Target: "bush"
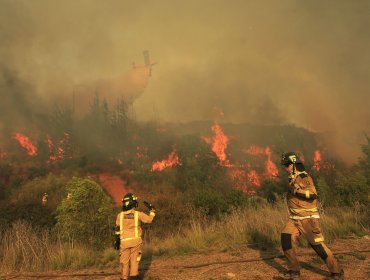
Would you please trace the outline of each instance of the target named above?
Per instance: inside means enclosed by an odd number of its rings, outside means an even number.
[[[113,203],[111,199],[102,189],[97,183],[89,179],[82,179],[74,177],[66,186],[67,191],[71,194],[71,198],[63,200],[57,209],[57,228],[60,232],[62,237],[67,240],[71,240],[86,244],[98,249],[102,248],[111,243],[111,228],[115,221],[115,216],[113,210]]]
[[[63,176],[57,176],[51,173],[44,177],[39,177],[27,182],[21,186],[15,194],[15,198],[19,204],[41,204],[43,193],[48,193],[48,199],[47,208],[53,211],[55,210],[67,193],[65,189],[65,185],[69,179]]]
[[[364,204],[368,204],[369,201],[370,189],[368,185],[366,177],[359,172],[354,172],[346,174],[340,173],[342,172],[337,172],[335,181],[336,181],[335,189],[334,195],[335,193],[334,201],[339,204],[344,204],[350,206],[357,202]]]
[[[11,224],[19,220],[26,220],[34,226],[51,229],[56,223],[55,217],[55,213],[50,211],[50,209],[42,206],[40,203],[35,204],[33,203],[29,203],[27,204],[12,204],[4,206],[4,208],[0,208],[1,215],[0,216],[0,233],[4,231],[11,226]]]
[[[222,194],[212,189],[205,189],[191,194],[190,200],[192,204],[196,209],[200,209],[204,211],[204,215],[205,214],[209,216],[216,216],[222,213],[224,213],[228,211],[229,207],[225,198]]]
[[[268,180],[264,180],[261,185],[256,191],[259,196],[266,198],[268,202],[272,203],[276,203],[279,199],[287,190],[287,185],[288,183],[284,181],[280,183]]]

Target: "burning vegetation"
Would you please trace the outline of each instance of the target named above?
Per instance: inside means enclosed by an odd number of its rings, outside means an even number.
[[[24,148],[29,156],[33,156],[37,155],[37,147],[32,143],[28,137],[20,133],[16,132],[17,133],[14,133],[12,137],[17,141],[22,148]]]
[[[28,136],[18,132],[12,134],[12,138],[20,145],[28,156],[33,157],[38,155],[38,159],[47,163],[69,160],[74,161],[80,160],[80,166],[98,160],[105,162],[111,158],[123,168],[134,168],[135,164],[131,167],[127,164],[130,157],[133,163],[140,162],[141,172],[158,172],[168,169],[172,169],[182,165],[184,154],[177,152],[175,148],[162,160],[154,160],[153,153],[158,154],[159,142],[149,143],[145,135],[149,132],[157,136],[157,140],[168,136],[168,141],[172,141],[172,145],[177,145],[174,136],[170,134],[168,129],[161,127],[149,127],[133,130],[134,126],[129,114],[129,105],[122,100],[118,102],[114,109],[110,110],[106,103],[95,97],[88,114],[80,121],[75,120],[75,127],[77,121],[77,129],[66,127],[67,132],[59,133],[60,137],[52,137],[46,131],[44,141],[38,140],[39,146],[31,142]],[[255,194],[257,190],[265,180],[279,182],[279,171],[276,163],[279,159],[278,153],[273,154],[273,150],[269,145],[263,146],[252,144],[244,148],[239,148],[238,157],[236,157],[229,151],[229,147],[235,144],[240,146],[236,137],[226,134],[220,124],[214,123],[209,129],[213,135],[200,137],[209,148],[209,152],[215,155],[220,168],[225,169],[232,188],[241,190],[249,194]],[[320,150],[314,150],[312,169],[317,172],[322,169],[329,170],[335,166],[323,161]],[[64,114],[72,114],[68,116],[61,116],[58,110],[58,116],[60,123],[65,119],[73,119],[73,112],[64,109]],[[192,160],[201,164],[199,153],[195,152],[192,156]],[[8,153],[2,152],[0,157],[5,159]],[[138,145],[133,149],[129,149],[134,143]],[[151,159],[150,169],[145,169]],[[90,127],[89,132],[81,127]],[[78,140],[71,142],[71,138]],[[39,156],[38,151],[43,151]]]
[[[152,171],[161,171],[165,169],[166,168],[170,168],[177,165],[181,164],[178,156],[175,150],[174,150],[168,155],[167,159],[161,161],[157,161],[152,164],[151,172]]]
[[[97,96],[91,103],[89,112],[85,115],[76,117],[70,108],[58,108],[34,128],[24,124],[14,132],[2,133],[0,145],[0,196],[2,217],[0,227],[10,231],[13,223],[24,216],[28,216],[31,223],[54,233],[64,223],[67,235],[49,239],[69,243],[70,233],[76,234],[75,241],[84,246],[101,250],[109,248],[111,235],[110,228],[114,223],[113,211],[118,211],[123,196],[128,192],[136,193],[141,200],[147,197],[158,207],[158,219],[151,235],[161,239],[174,234],[182,234],[183,229],[191,228],[192,213],[202,213],[202,221],[212,221],[238,213],[270,209],[275,213],[284,213],[278,206],[286,190],[286,176],[280,176],[280,151],[294,150],[305,156],[305,165],[316,180],[321,201],[329,206],[338,203],[349,206],[357,205],[356,211],[368,202],[368,172],[365,167],[370,165],[369,146],[365,146],[363,159],[358,170],[334,167],[334,163],[318,145],[312,133],[293,127],[236,126],[225,123],[205,122],[198,131],[195,125],[188,129],[180,126],[152,123],[138,123],[133,117],[131,105],[121,100],[111,107]],[[81,239],[81,231],[73,225],[84,225],[85,235]],[[70,218],[70,208],[79,205],[78,211],[72,211],[76,216]],[[289,146],[284,146],[284,141],[278,141],[285,136],[289,141]],[[92,217],[88,223],[82,223],[87,216]],[[291,137],[302,132],[304,137]],[[307,139],[305,143],[299,142],[302,138]]]
[[[162,185],[170,186],[172,193],[180,193],[180,197],[194,206],[207,209],[209,215],[217,215],[244,203],[246,198],[253,196],[261,196],[273,201],[284,192],[285,176],[281,176],[279,168],[281,152],[290,150],[297,151],[305,161],[305,166],[316,176],[328,176],[327,181],[333,180],[336,171],[334,163],[327,155],[324,148],[319,150],[314,135],[308,131],[291,126],[261,126],[242,124],[238,125],[225,123],[208,122],[189,124],[140,123],[135,120],[131,104],[121,99],[112,105],[96,96],[91,100],[88,112],[84,116],[74,114],[73,106],[56,107],[30,126],[25,118],[15,127],[16,132],[3,125],[0,146],[0,157],[3,176],[0,195],[16,202],[18,198],[7,197],[6,193],[12,193],[5,188],[16,188],[35,178],[42,177],[49,173],[62,174],[67,177],[77,174],[95,177],[112,197],[116,205],[119,205],[119,198],[123,193],[131,190],[135,192],[146,191],[154,192]],[[14,166],[26,174],[20,177]],[[50,202],[54,196],[49,193]],[[306,139],[303,144],[300,139]]]

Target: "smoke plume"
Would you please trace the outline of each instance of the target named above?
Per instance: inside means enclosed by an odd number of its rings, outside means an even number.
[[[25,100],[34,100],[38,97],[50,104],[61,98],[69,102],[84,88],[82,95],[95,91],[102,83],[106,98],[114,91],[132,96],[137,118],[141,120],[154,119],[164,121],[183,122],[221,118],[223,122],[269,124],[295,124],[317,132],[325,132],[324,142],[330,145],[332,154],[354,160],[360,154],[359,144],[365,140],[362,134],[370,132],[369,90],[370,58],[370,2],[365,0],[308,1],[206,0],[175,1],[81,0],[51,1],[45,0],[0,0],[0,60],[1,66],[16,72],[20,82],[24,81],[32,87],[32,91],[22,90],[22,97],[15,97],[17,102],[1,94],[1,125],[8,121],[7,107],[22,114],[38,114],[32,110],[38,106],[28,107],[26,111],[19,109],[25,104]],[[149,50],[152,58],[158,61],[148,82],[146,73],[140,81],[132,86],[132,63],[138,64],[143,63],[142,52],[145,48]],[[11,121],[16,122],[15,114]]]

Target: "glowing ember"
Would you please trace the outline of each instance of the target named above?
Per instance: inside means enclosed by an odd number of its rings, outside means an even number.
[[[230,164],[227,158],[225,151],[230,140],[223,132],[221,127],[217,124],[212,125],[212,131],[213,131],[215,135],[213,138],[212,151],[216,154],[222,165],[226,166]]]
[[[175,150],[168,155],[167,159],[161,161],[157,161],[152,164],[151,172],[152,171],[161,171],[165,169],[166,168],[172,167],[180,164],[180,161],[178,156]]]
[[[13,139],[17,140],[21,147],[27,150],[27,154],[30,156],[34,156],[37,155],[37,147],[32,144],[32,143],[27,136],[25,136],[20,133],[13,133]]]
[[[69,134],[65,133],[64,132],[64,136],[59,140],[57,148],[54,144],[51,137],[48,135],[46,135],[46,139],[45,141],[48,146],[50,155],[49,158],[50,161],[55,161],[59,159],[63,159],[65,156],[65,151],[63,148],[63,146],[65,146],[69,138]]]
[[[232,168],[228,169],[228,174],[232,180],[233,184],[233,185],[236,189],[240,189],[246,192],[247,188],[246,181],[247,181],[246,177],[246,173],[244,169],[240,168]]]
[[[316,150],[314,153],[314,159],[313,168],[315,171],[319,171],[321,168],[322,162],[322,158],[321,154],[319,150]]]

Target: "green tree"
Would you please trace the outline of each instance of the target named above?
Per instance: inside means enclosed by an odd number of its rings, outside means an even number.
[[[97,183],[89,179],[74,178],[67,184],[66,189],[72,196],[68,199],[64,199],[57,209],[57,228],[66,240],[71,240],[86,244],[95,248],[99,249],[110,243],[111,235],[111,227],[114,223],[114,216],[112,200]]]

